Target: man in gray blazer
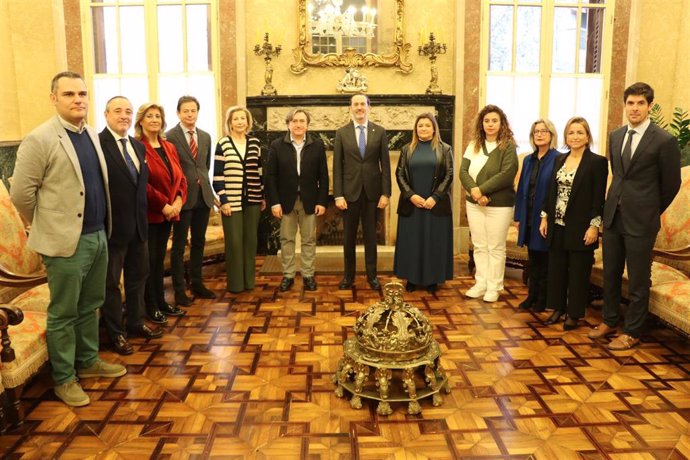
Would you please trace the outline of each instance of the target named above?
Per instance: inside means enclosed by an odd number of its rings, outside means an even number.
[[[183,96],[178,100],[177,113],[180,122],[166,133],[167,139],[176,147],[180,163],[187,180],[188,190],[187,200],[182,208],[179,221],[173,223],[173,242],[171,250],[171,271],[176,305],[191,306],[192,300],[186,295],[184,272],[184,251],[188,234],[191,228],[190,268],[191,292],[195,297],[211,299],[215,298],[215,293],[204,286],[202,278],[202,265],[206,231],[208,225],[210,210],[215,202],[209,178],[209,172],[211,157],[211,139],[208,133],[196,127],[200,106],[198,100],[191,96]]]
[[[24,218],[32,224],[27,245],[42,255],[46,269],[51,299],[47,311],[47,343],[56,395],[70,406],[88,405],[90,400],[76,378],[103,377],[118,377],[126,373],[124,366],[100,361],[98,354],[99,347],[97,310],[104,302],[107,264],[107,241],[111,226],[107,167],[96,132],[86,124],[88,97],[86,85],[81,76],[72,72],[61,72],[52,79],[50,98],[58,114],[29,133],[19,146],[11,191],[12,202]]]
[[[609,137],[608,153],[613,177],[604,207],[603,257],[604,267],[604,297],[603,322],[588,335],[594,339],[614,334],[620,318],[621,282],[624,268],[627,263],[628,275],[629,304],[625,313],[623,333],[608,344],[608,348],[614,350],[626,350],[638,344],[648,312],[649,295],[653,249],[660,226],[660,216],[673,200],[681,185],[679,149],[676,140],[664,130],[651,122],[649,114],[654,98],[654,91],[648,84],[637,82],[624,91],[625,113],[629,124],[612,132]]]
[[[339,289],[346,289],[352,286],[354,280],[356,264],[356,239],[359,222],[361,218],[365,249],[365,263],[368,282],[373,289],[380,289],[380,284],[377,275],[377,250],[376,231],[377,209],[383,209],[388,205],[391,189],[390,166],[387,135],[384,128],[369,121],[370,102],[365,94],[358,94],[351,97],[350,112],[354,120],[336,131],[333,162],[333,187],[336,207],[343,211],[344,225],[344,276],[339,285]]]

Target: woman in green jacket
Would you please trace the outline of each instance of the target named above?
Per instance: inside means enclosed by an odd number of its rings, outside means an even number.
[[[503,288],[506,253],[506,241],[508,229],[512,221],[515,192],[513,186],[518,167],[516,144],[505,113],[496,105],[488,105],[479,112],[476,122],[474,138],[467,147],[463,156],[459,177],[466,192],[466,208],[472,243],[474,248],[475,274],[475,285],[464,294],[472,299],[482,297],[485,302],[495,302],[499,297],[499,293]]]

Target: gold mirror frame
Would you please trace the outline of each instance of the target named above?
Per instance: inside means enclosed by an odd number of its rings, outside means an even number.
[[[296,74],[302,74],[307,70],[307,66],[322,67],[364,67],[368,66],[379,67],[398,67],[400,72],[407,74],[413,72],[413,64],[407,62],[411,45],[410,43],[404,43],[403,23],[404,13],[404,0],[396,0],[395,37],[392,47],[393,51],[389,54],[357,53],[353,48],[348,48],[341,54],[332,53],[322,54],[312,54],[309,48],[311,43],[307,28],[307,0],[298,0],[299,36],[299,42],[297,48],[293,49],[293,54],[297,63],[290,65],[290,70]]]

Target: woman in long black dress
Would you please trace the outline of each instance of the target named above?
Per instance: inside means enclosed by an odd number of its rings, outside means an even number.
[[[432,113],[423,113],[416,118],[411,142],[402,148],[396,172],[396,177],[401,193],[397,211],[399,215],[394,266],[394,271],[397,277],[407,280],[407,290],[412,291],[418,286],[425,286],[430,293],[435,292],[438,284],[453,278],[453,252],[452,215],[450,193],[453,174],[453,163],[452,148],[440,140],[437,121]]]

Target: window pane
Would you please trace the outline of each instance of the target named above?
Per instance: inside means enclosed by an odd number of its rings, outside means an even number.
[[[576,115],[584,117],[588,121],[593,136],[594,142],[591,147],[593,151],[604,154],[600,149],[600,134],[599,129],[601,118],[601,102],[603,82],[603,77],[592,78],[588,77],[552,77],[550,88],[549,116],[559,132],[559,140],[563,145],[562,132],[568,119]]]
[[[146,73],[146,57],[144,11],[143,6],[129,6],[119,8],[120,16],[120,28],[122,63],[122,73]]]
[[[540,50],[541,23],[541,7],[527,7],[519,6],[517,14],[516,72],[535,72],[539,71]]]
[[[113,77],[100,77],[94,78],[94,93],[91,99],[91,109],[100,115],[104,113],[107,100],[116,95],[122,95],[128,98],[132,104],[135,114],[138,107],[149,100],[147,76],[140,77],[129,77],[125,78]],[[106,126],[103,115],[95,117],[97,130],[100,131]],[[134,130],[130,129],[130,134],[133,134]]]
[[[553,72],[570,73],[575,73],[575,51],[577,40],[577,8],[567,8],[559,7],[555,9],[554,16],[553,59],[552,68]]]
[[[158,38],[159,60],[159,67],[161,72],[184,72],[183,57],[182,11],[182,7],[178,5],[158,6]]]
[[[540,78],[536,76],[518,76],[488,75],[487,80],[487,93],[486,104],[496,104],[503,109],[507,116],[518,145],[518,152],[532,151],[529,142],[529,135],[531,123],[539,117],[540,95]]]
[[[187,47],[188,71],[206,71],[211,70],[211,51],[210,16],[210,5],[189,5],[186,7],[187,17]]]
[[[583,8],[582,13],[581,34],[579,56],[579,73],[600,73],[603,47],[604,19],[604,9],[600,8]]]
[[[116,25],[116,9],[113,7],[93,7],[92,11],[95,71],[96,74],[118,73],[118,45],[117,41],[118,37]]]
[[[324,54],[337,52],[337,43],[335,37],[331,37],[318,35],[312,35],[312,53],[324,53]]]
[[[513,20],[513,12],[514,8],[511,6],[492,5],[490,8],[490,17],[489,70],[494,71],[512,71],[512,65]]]
[[[197,98],[200,104],[199,118],[197,123],[200,128],[210,133],[213,140],[217,140],[217,117],[215,105],[215,81],[212,73],[183,76],[179,75],[160,76],[158,83],[158,87],[160,102],[166,110],[166,121],[169,129],[179,121],[176,115],[176,107],[179,97],[183,95],[191,95]]]

